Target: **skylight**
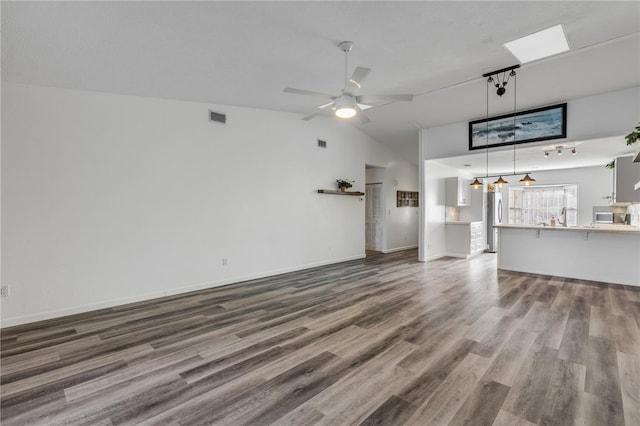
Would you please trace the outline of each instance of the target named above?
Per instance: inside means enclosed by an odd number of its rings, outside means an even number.
[[[568,43],[561,24],[503,44],[521,63],[529,62],[564,52],[569,50]]]

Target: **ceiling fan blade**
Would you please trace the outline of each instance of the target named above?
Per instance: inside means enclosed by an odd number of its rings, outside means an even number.
[[[303,117],[302,116],[302,120],[307,121],[317,116],[323,115],[327,116],[328,115],[332,115],[331,111],[327,109],[319,109],[315,111]]]
[[[347,83],[347,87],[345,89],[346,92],[353,93],[359,89],[360,89],[363,82],[371,71],[371,68],[361,67],[356,67],[350,79]]]
[[[326,108],[330,106],[333,106],[334,104],[333,100],[332,102],[330,102],[326,104],[318,106],[317,108],[321,109]]]
[[[392,94],[390,95],[368,95],[356,96],[356,100],[358,103],[371,104],[379,103],[384,102],[413,101],[413,94]]]
[[[330,99],[335,99],[336,97],[332,95],[319,92],[310,91],[306,90],[291,88],[286,87],[288,88],[283,89],[284,92],[297,94],[302,95],[310,96],[319,97]]]
[[[358,106],[356,106],[356,109],[358,113],[357,115],[359,119],[362,124],[366,124],[372,121],[364,114],[364,113],[362,109]]]

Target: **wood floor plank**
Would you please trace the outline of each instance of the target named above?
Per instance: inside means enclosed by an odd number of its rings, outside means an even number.
[[[596,337],[589,337],[588,348],[588,359],[586,372],[585,391],[594,395],[614,401],[621,401],[622,399],[615,344],[609,340]]]
[[[516,330],[511,337],[502,350],[495,358],[492,362],[484,378],[490,380],[509,386],[513,386],[518,377],[519,371],[537,336],[535,333],[521,330]]]
[[[519,376],[512,388],[503,406],[503,409],[519,417],[536,424],[539,420],[541,416],[547,389],[551,379],[552,369],[548,367],[553,365],[554,361],[557,357],[558,351],[544,346],[540,351],[530,353],[527,357],[519,372]]]
[[[469,353],[456,369],[451,372],[437,390],[409,419],[406,423],[413,424],[448,424],[455,415],[457,411],[471,393],[478,382],[485,372],[489,365],[490,361],[486,358]]]
[[[617,352],[618,369],[620,377],[624,416],[626,425],[640,425],[640,358],[636,356],[620,352]]]
[[[563,336],[558,355],[561,359],[586,365],[587,361],[589,332],[589,322],[578,319],[569,319]]]
[[[481,380],[475,387],[449,423],[450,426],[461,426],[465,425],[490,426],[492,425],[504,401],[510,390],[510,387],[504,385],[490,380]]]
[[[0,330],[0,421],[3,425],[151,425],[164,424],[287,425],[370,424],[443,425],[640,425],[640,290],[630,287],[497,270],[495,254],[483,254],[470,259],[444,258],[420,264],[416,249],[366,258],[109,308]]]
[[[493,422],[493,426],[535,426],[535,424],[528,421],[524,419],[518,417],[506,411],[501,410],[496,417],[495,421]]]
[[[584,388],[586,369],[583,365],[573,363],[556,358],[554,363],[551,384],[547,392],[542,409],[541,425],[554,425],[558,426],[578,424],[580,423],[581,410],[583,402],[581,398],[582,392]]]

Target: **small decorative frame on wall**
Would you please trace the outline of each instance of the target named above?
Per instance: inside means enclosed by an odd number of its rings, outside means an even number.
[[[419,192],[413,191],[397,191],[397,207],[419,207]]]

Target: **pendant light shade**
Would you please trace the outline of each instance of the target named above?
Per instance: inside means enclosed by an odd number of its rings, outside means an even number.
[[[472,188],[477,189],[482,187],[483,186],[482,182],[480,182],[476,177],[473,182],[470,185]]]
[[[527,186],[531,184],[532,183],[536,182],[536,180],[530,177],[529,174],[526,174],[524,178],[522,178],[519,182]]]
[[[503,185],[508,184],[508,181],[504,180],[502,176],[500,176],[499,179],[494,182],[494,184],[498,186],[498,187],[502,187]]]

